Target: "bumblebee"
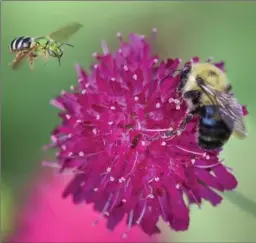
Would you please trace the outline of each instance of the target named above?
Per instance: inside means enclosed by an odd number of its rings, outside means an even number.
[[[200,117],[198,129],[198,145],[207,150],[221,148],[230,138],[231,134],[235,134],[240,138],[245,138],[247,135],[243,119],[243,112],[241,107],[232,91],[232,87],[229,82],[227,77],[224,72],[214,65],[210,63],[196,63],[185,67],[181,72],[180,77],[180,83],[177,90],[181,95],[183,99],[187,102],[189,110],[178,131],[180,134],[185,128],[187,123],[192,120],[195,115],[199,115]]]
[[[233,133],[240,138],[245,138],[247,135],[243,119],[243,113],[241,105],[238,102],[233,92],[227,77],[223,71],[211,63],[195,63],[197,64],[186,65],[180,73],[180,82],[177,89],[178,94],[185,100],[188,106],[188,110],[187,114],[181,123],[178,129],[173,131],[169,129],[143,129],[146,131],[165,132],[165,136],[172,137],[182,133],[186,127],[187,124],[197,115],[200,117],[198,127],[198,134],[197,139],[200,147],[207,150],[218,149],[222,147],[229,139]]]
[[[78,23],[72,23],[62,27],[46,36],[32,37],[18,37],[12,40],[9,47],[10,51],[16,54],[12,64],[11,63],[12,69],[18,69],[19,65],[25,58],[29,58],[30,66],[31,70],[33,70],[34,59],[40,56],[43,56],[45,60],[45,63],[47,63],[49,55],[50,56],[58,59],[60,65],[60,60],[63,55],[63,51],[62,46],[65,45],[73,47],[73,45],[66,43],[61,42],[68,39],[82,27],[82,25]]]

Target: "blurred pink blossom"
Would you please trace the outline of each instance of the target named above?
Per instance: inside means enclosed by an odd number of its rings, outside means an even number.
[[[84,204],[80,206],[74,206],[71,199],[63,200],[61,195],[69,176],[64,177],[54,176],[44,176],[36,181],[33,189],[29,194],[29,200],[21,210],[17,222],[16,229],[10,237],[8,242],[34,242],[32,243],[41,242],[122,242],[121,234],[125,231],[126,227],[125,222],[121,222],[112,233],[106,227],[106,219],[101,219],[95,228],[92,224],[94,220],[99,218],[98,213],[94,212],[92,205],[88,205]],[[133,228],[125,242],[157,242],[157,237],[150,237],[144,233],[138,228]]]

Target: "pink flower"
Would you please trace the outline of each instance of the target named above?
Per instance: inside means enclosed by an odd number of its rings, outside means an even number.
[[[8,241],[13,243],[30,242],[36,243],[37,242],[116,242],[120,242],[120,235],[125,229],[125,222],[121,223],[114,232],[109,232],[105,226],[105,219],[102,219],[99,223],[96,228],[92,226],[92,221],[98,217],[97,213],[93,211],[92,207],[88,205],[84,205],[80,207],[74,207],[74,206],[71,200],[63,200],[61,193],[65,184],[66,180],[70,178],[69,176],[63,177],[56,176],[53,178],[49,176],[41,178],[31,192],[29,201],[22,210],[17,222],[17,229]],[[129,242],[156,242],[156,238],[150,238],[138,229],[135,228],[129,235]]]
[[[212,189],[219,191],[232,190],[238,185],[236,179],[229,170],[218,158],[219,150],[205,151],[198,146],[196,139],[196,132],[198,121],[198,116],[192,120],[181,135],[171,139],[162,138],[158,132],[153,133],[144,128],[170,128],[176,129],[184,117],[187,110],[186,103],[181,100],[176,91],[180,78],[179,74],[173,74],[163,81],[164,77],[178,68],[181,59],[169,59],[165,62],[159,62],[158,56],[152,56],[150,52],[150,46],[142,36],[131,34],[129,43],[124,42],[119,34],[120,48],[115,54],[110,54],[105,43],[103,43],[104,54],[94,54],[99,63],[94,65],[89,75],[81,68],[77,66],[78,78],[78,86],[73,87],[73,92],[64,92],[51,103],[62,110],[60,116],[63,122],[54,131],[52,137],[52,146],[59,148],[57,159],[61,170],[74,170],[74,177],[63,193],[64,198],[71,195],[75,204],[84,202],[88,204],[92,203],[96,211],[107,218],[107,228],[113,230],[126,215],[127,229],[123,236],[127,235],[132,226],[137,225],[146,233],[150,235],[161,232],[156,225],[160,217],[173,229],[177,231],[187,230],[189,226],[189,205],[195,203],[200,207],[203,199],[211,202],[214,206],[220,203],[223,198]],[[216,66],[224,70],[224,63],[215,63]],[[191,61],[199,63],[199,58],[195,57]],[[187,204],[184,200],[184,194],[189,199]]]

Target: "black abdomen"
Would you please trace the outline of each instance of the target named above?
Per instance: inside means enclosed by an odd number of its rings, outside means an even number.
[[[13,39],[10,44],[10,50],[13,51],[21,51],[30,49],[32,44],[32,38],[30,37],[18,37],[14,39]]]
[[[199,124],[199,131],[198,142],[201,147],[205,149],[214,149],[221,148],[229,138],[232,133],[232,132],[226,125],[218,114],[218,107],[213,105],[208,105],[210,106],[203,106],[201,109],[201,118]]]

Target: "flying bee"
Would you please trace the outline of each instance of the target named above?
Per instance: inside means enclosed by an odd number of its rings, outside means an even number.
[[[78,23],[71,23],[45,36],[33,37],[18,37],[12,40],[10,44],[10,51],[16,54],[16,55],[11,65],[13,69],[17,69],[25,58],[29,58],[30,67],[33,71],[34,59],[40,56],[43,56],[45,60],[45,63],[47,63],[49,55],[50,56],[58,59],[60,65],[60,60],[63,55],[63,50],[62,46],[65,45],[72,47],[74,46],[68,43],[63,43],[63,41],[66,41],[82,27],[82,25]]]
[[[198,126],[198,138],[197,138],[199,146],[206,150],[217,149],[222,147],[229,139],[232,133],[236,134],[240,138],[244,138],[247,136],[243,118],[243,113],[241,105],[238,102],[232,90],[232,88],[228,81],[228,79],[223,71],[214,65],[209,63],[195,63],[197,64],[188,65],[180,72],[180,82],[178,86],[177,91],[186,102],[188,106],[188,112],[178,129],[174,131],[170,131],[170,129],[157,129],[160,131],[164,131],[171,137],[181,133],[185,129],[187,125],[197,114],[200,118]],[[158,131],[155,129],[151,131]],[[151,129],[147,129],[148,132]]]

